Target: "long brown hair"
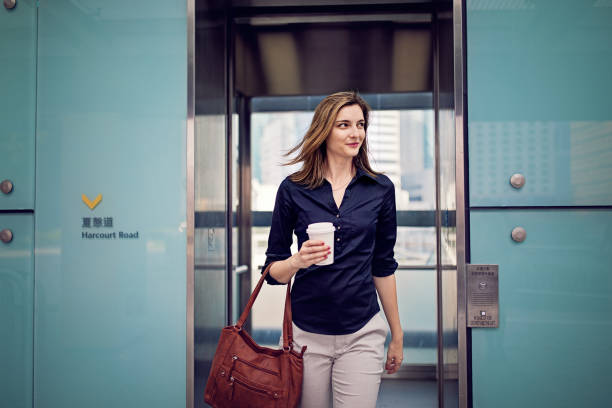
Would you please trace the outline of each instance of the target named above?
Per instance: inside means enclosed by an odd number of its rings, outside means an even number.
[[[326,140],[333,128],[337,115],[344,106],[359,105],[363,113],[365,124],[366,135],[357,155],[352,160],[356,168],[360,168],[375,177],[381,173],[373,171],[368,160],[367,130],[369,123],[369,113],[371,109],[365,100],[355,91],[334,93],[324,98],[316,107],[310,127],[300,142],[283,156],[289,156],[298,151],[297,156],[282,165],[292,165],[302,162],[302,168],[288,177],[294,182],[306,186],[311,189],[318,187],[323,184],[326,158]]]

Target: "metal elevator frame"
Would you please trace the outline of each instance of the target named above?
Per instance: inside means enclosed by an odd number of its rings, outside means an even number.
[[[233,34],[234,18],[254,15],[265,16],[287,14],[288,10],[297,15],[315,15],[344,13],[346,6],[293,6],[289,7],[259,7],[255,10],[245,8],[227,9],[226,38],[226,164],[225,173],[227,185],[226,198],[225,225],[238,227],[238,265],[249,265],[251,261],[251,227],[253,219],[251,209],[250,102],[244,96],[234,97],[234,38]],[[465,80],[465,0],[452,0],[454,79],[455,145],[456,228],[457,238],[457,315],[458,349],[459,406],[463,408],[471,406],[469,354],[469,333],[465,324],[465,265],[468,259],[467,185],[465,178],[467,163],[464,156],[466,143]],[[194,36],[196,15],[195,0],[187,0],[188,8],[188,106],[187,129],[187,244],[187,400],[186,407],[193,407],[193,366],[194,346],[193,342],[194,239],[195,224],[193,194],[194,166],[194,142],[195,46]],[[233,230],[229,227],[226,236],[227,316],[229,325],[234,313],[232,287],[234,277],[240,278],[239,308],[243,307],[250,294],[250,273],[237,273],[233,266]],[[445,268],[440,259],[440,229],[443,221],[439,203],[439,131],[438,126],[439,96],[439,80],[435,69],[433,100],[435,116],[436,209],[435,214],[437,258],[437,291],[441,294],[441,271]],[[351,12],[361,14],[407,12],[425,12],[440,3],[425,3],[358,5],[350,6]],[[235,215],[232,211],[233,190],[232,183],[232,131],[234,113],[238,113],[239,158],[238,183],[239,205]],[[440,408],[444,406],[444,368],[442,347],[441,312],[441,299],[438,295],[438,399]],[[433,36],[434,65],[438,64],[438,38]],[[434,16],[433,25],[437,24]],[[399,269],[416,269],[410,267]]]

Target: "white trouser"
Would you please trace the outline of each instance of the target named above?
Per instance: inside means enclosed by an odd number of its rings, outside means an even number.
[[[326,408],[332,406],[332,399],[334,408],[374,408],[376,404],[384,362],[384,344],[388,331],[388,326],[379,312],[363,327],[355,333],[344,335],[326,335],[307,332],[293,324],[293,333],[295,349],[299,351],[304,344],[308,347],[304,357],[304,366],[301,408]]]

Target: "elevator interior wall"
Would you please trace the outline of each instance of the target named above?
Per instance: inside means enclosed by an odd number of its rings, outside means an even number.
[[[238,93],[249,96],[310,95],[328,94],[340,90],[355,89],[363,93],[432,92],[432,62],[431,31],[427,20],[431,18],[427,15],[405,16],[399,15],[391,21],[377,21],[351,22],[343,21],[347,16],[338,16],[336,21],[330,18],[318,23],[300,23],[286,24],[276,21],[274,25],[260,25],[257,18],[241,19],[236,25],[235,72],[235,86]],[[251,24],[240,24],[246,20]]]

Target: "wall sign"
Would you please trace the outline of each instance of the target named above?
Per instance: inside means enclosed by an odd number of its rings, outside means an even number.
[[[132,240],[139,239],[140,235],[139,231],[118,231],[114,229],[114,217],[107,215],[95,215],[97,216],[85,217],[81,217],[81,238],[89,240]],[[102,200],[102,194],[98,194],[94,200],[91,200],[83,193],[82,198],[83,203],[92,211],[99,205]]]

